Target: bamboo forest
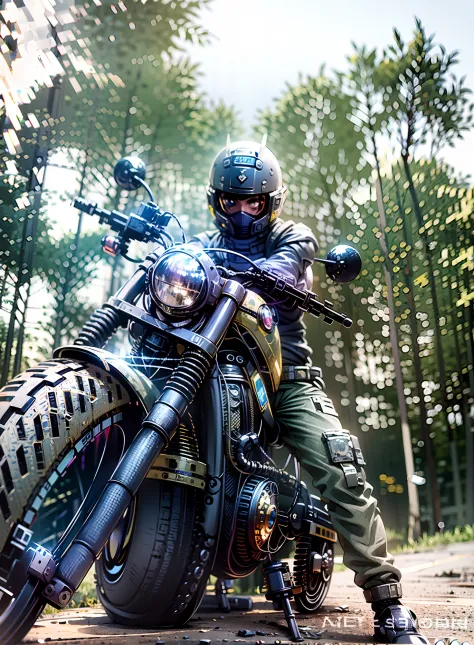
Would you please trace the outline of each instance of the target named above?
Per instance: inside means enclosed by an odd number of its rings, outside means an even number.
[[[94,198],[100,206],[129,213],[137,210],[141,195],[119,189],[113,178],[114,163],[128,155],[138,156],[146,163],[148,180],[162,208],[177,213],[190,235],[213,227],[205,192],[210,164],[230,133],[232,140],[267,137],[267,145],[279,159],[289,191],[282,217],[309,225],[318,240],[320,258],[337,244],[350,244],[360,252],[364,268],[351,284],[332,283],[315,265],[313,291],[353,318],[352,329],[324,325],[308,315],[306,322],[314,364],[323,367],[325,384],[345,426],[356,430],[367,461],[367,471],[387,526],[408,538],[474,524],[474,196],[472,180],[444,161],[445,150],[456,145],[473,126],[473,95],[457,68],[462,54],[448,49],[420,18],[413,18],[410,32],[403,33],[395,26],[384,48],[358,42],[347,45],[344,70],[321,67],[286,84],[249,127],[232,104],[212,100],[200,87],[201,70],[186,46],[207,48],[213,37],[200,17],[209,0],[143,0],[21,3],[0,1],[0,122],[2,133],[0,176],[0,385],[49,356],[55,347],[72,343],[91,312],[104,303],[133,271],[121,257],[112,258],[101,251],[101,239],[108,229],[70,206],[73,197]],[[127,355],[126,331],[106,348]]]

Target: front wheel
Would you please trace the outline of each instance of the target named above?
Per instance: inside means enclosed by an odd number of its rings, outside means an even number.
[[[114,531],[96,566],[98,596],[107,613],[115,622],[132,626],[151,626],[184,624],[192,615],[202,599],[212,564],[215,549],[214,540],[207,540],[198,522],[204,506],[204,492],[198,488],[180,483],[147,478],[142,484],[135,498]],[[198,458],[198,447],[194,432],[182,425],[161,457],[177,464],[184,451],[187,457],[194,460]]]
[[[0,392],[0,645],[15,645],[26,635],[45,605],[42,595],[44,585],[27,574],[29,547],[34,543],[40,544],[60,557],[70,542],[67,530],[70,521],[80,511],[86,515],[123,452],[127,429],[135,431],[144,412],[134,398],[107,370],[79,361],[57,359],[41,363],[14,378]]]

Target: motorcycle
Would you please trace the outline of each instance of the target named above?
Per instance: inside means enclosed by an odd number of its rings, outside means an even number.
[[[139,263],[134,274],[105,305],[94,312],[73,344],[55,349],[53,357],[13,378],[0,392],[0,605],[0,645],[15,645],[26,635],[47,604],[59,609],[65,608],[95,563],[98,599],[115,622],[136,626],[183,625],[200,606],[210,574],[224,580],[246,577],[262,565],[268,599],[285,614],[293,640],[301,640],[291,601],[299,612],[314,613],[324,601],[332,576],[336,535],[324,503],[309,491],[300,477],[276,466],[268,452],[280,440],[270,405],[282,372],[280,343],[274,310],[257,291],[290,303],[330,324],[334,321],[349,328],[353,321],[311,292],[300,289],[248,260],[249,269],[237,273],[216,264],[212,249],[199,250],[188,243],[177,216],[160,210],[145,179],[145,165],[136,157],[118,161],[113,174],[120,187],[133,191],[143,186],[150,199],[129,216],[77,198],[74,205],[84,213],[97,216],[114,231],[101,240],[105,251]],[[340,244],[323,261],[330,278],[342,282],[355,278],[360,270],[360,258],[355,250]],[[128,327],[132,343],[131,354],[121,358],[103,348],[119,327]],[[71,472],[82,463],[81,495],[72,515],[65,518],[64,503],[71,494]],[[131,241],[158,244],[142,261],[128,256]],[[279,550],[289,540],[297,541],[293,569],[276,558]],[[176,244],[167,227],[173,219],[181,228],[181,242]]]

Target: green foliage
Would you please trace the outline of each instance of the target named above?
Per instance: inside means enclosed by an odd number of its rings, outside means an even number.
[[[464,86],[465,78],[458,80],[452,71],[458,60],[458,52],[454,51],[448,54],[443,46],[434,44],[434,35],[428,36],[420,20],[416,19],[416,25],[412,40],[405,43],[398,30],[394,28],[394,43],[387,48],[379,68],[380,82],[386,89],[384,96],[385,108],[390,115],[389,121],[398,138],[402,157],[408,157],[419,145],[426,144],[430,145],[430,156],[436,155],[444,145],[453,145],[455,140],[462,137],[463,132],[470,128],[472,121],[473,103],[469,104],[468,96],[472,91]]]
[[[0,205],[1,209],[0,224],[0,260],[2,265],[11,271],[18,263],[19,251],[23,227],[24,216],[19,216],[18,211],[17,200],[22,200],[24,193],[24,178],[11,175],[3,175],[0,179]]]
[[[87,320],[96,306],[90,297],[90,290],[96,278],[106,270],[107,263],[101,250],[101,240],[103,232],[83,234],[76,249],[74,235],[68,233],[58,240],[50,240],[50,265],[44,269],[43,278],[47,283],[49,293],[54,297],[55,307],[50,317],[46,316],[43,329],[51,335],[51,348],[73,340],[77,332]]]
[[[209,33],[199,22],[199,13],[204,6],[209,4],[209,0],[181,0],[177,2],[149,0],[132,0],[126,3],[122,2],[114,3],[107,0],[98,4],[93,3],[88,6],[86,14],[75,10],[77,18],[75,28],[78,33],[77,54],[82,53],[81,41],[83,37],[93,60],[103,64],[105,69],[111,68],[122,74],[122,61],[128,57],[138,57],[148,55],[158,58],[166,53],[170,55],[183,49],[183,44],[187,41],[205,45],[209,39]]]
[[[151,184],[161,205],[183,215],[186,223],[194,222],[198,218],[200,229],[207,224],[203,184],[217,145],[222,147],[227,131],[238,132],[240,128],[234,110],[222,105],[210,105],[198,88],[199,69],[189,59],[175,55],[182,43],[177,38],[205,43],[208,37],[207,31],[197,23],[197,15],[204,2],[161,3],[149,2],[126,5],[91,7],[87,15],[78,21],[77,30],[87,30],[89,40],[95,43],[88,51],[104,71],[99,80],[95,74],[80,81],[81,92],[77,91],[77,79],[71,75],[67,80],[61,120],[54,142],[60,149],[73,155],[80,149],[84,160],[83,193],[96,192],[104,194],[104,202],[110,206],[128,209],[136,208],[139,197],[118,191],[113,179],[113,166],[120,157],[133,153],[139,155],[147,163],[147,179]],[[96,43],[93,37],[97,29],[95,25],[97,19],[102,40]],[[131,38],[139,32],[139,38]]]
[[[119,158],[132,152],[141,155],[147,163],[151,182],[162,207],[187,211],[189,220],[207,223],[204,190],[196,185],[211,159],[206,157],[217,134],[224,140],[223,127],[237,124],[233,111],[222,106],[209,106],[197,87],[198,69],[188,59],[176,57],[186,41],[205,45],[210,35],[200,24],[200,12],[208,0],[188,0],[178,2],[132,1],[126,4],[106,2],[70,8],[75,18],[60,53],[68,74],[52,88],[40,91],[29,107],[34,117],[24,124],[20,139],[23,151],[16,159],[20,174],[14,187],[3,185],[0,199],[10,204],[0,227],[0,256],[2,263],[0,291],[3,304],[19,301],[13,290],[18,275],[23,275],[23,268],[18,267],[25,239],[23,223],[33,216],[25,201],[16,203],[16,199],[38,174],[36,166],[38,151],[47,156],[59,151],[78,168],[81,196],[94,192],[105,205],[128,210],[138,206],[132,194],[120,194],[112,180],[113,166]],[[104,265],[97,264],[100,236],[69,236],[57,241],[51,234],[44,201],[38,220],[38,233],[29,245],[35,257],[31,277],[47,287],[49,296],[54,299],[53,314],[49,316],[51,304],[47,303],[43,324],[44,333],[38,340],[38,351],[48,353],[46,338],[49,333],[53,345],[72,338],[96,303],[85,290]],[[30,291],[28,287],[19,317],[16,307],[8,313],[20,332],[24,329]],[[39,130],[25,128],[36,120],[42,125]],[[16,354],[22,354],[23,343],[16,344]],[[3,317],[3,326],[9,322]]]
[[[92,569],[85,578],[72,600],[71,607],[93,607],[98,605],[97,595],[94,570]]]
[[[268,144],[280,159],[291,190],[287,212],[293,216],[315,216],[316,209],[320,212],[329,215],[333,221],[343,215],[346,208],[346,199],[356,187],[365,184],[368,172],[363,154],[365,144],[362,130],[350,121],[351,98],[340,84],[320,74],[317,78],[300,79],[298,86],[288,86],[287,91],[275,103],[273,107],[260,113],[258,132],[268,131]]]
[[[68,606],[70,609],[79,608],[94,608],[100,606],[97,596],[96,584],[95,583],[95,571],[93,567],[86,576]],[[43,616],[56,614],[60,612],[48,604],[42,614]]]
[[[459,263],[452,264],[469,242],[472,235],[472,227],[469,219],[458,221],[451,216],[469,194],[465,182],[457,178],[452,168],[432,161],[415,164],[413,168],[413,181],[430,216],[426,221],[426,229],[434,265],[443,268],[444,278],[438,286],[440,297],[440,321],[434,319],[428,292],[428,279],[423,249],[416,241],[420,234],[416,221],[409,216],[412,211],[406,183],[397,164],[392,169],[391,174],[384,177],[384,204],[387,221],[386,233],[389,247],[388,259],[391,265],[394,280],[393,289],[396,311],[396,321],[399,326],[399,343],[405,358],[403,363],[407,387],[414,382],[409,322],[411,314],[407,297],[410,291],[404,279],[410,257],[413,266],[414,282],[411,293],[417,308],[423,338],[422,351],[427,378],[436,383],[437,368],[434,356],[433,328],[435,324],[440,325],[443,342],[447,344],[445,354],[449,379],[457,373],[456,357],[453,346],[456,324],[461,324],[462,310],[453,311],[449,290],[453,291],[455,302],[459,299],[459,287],[462,282]],[[373,199],[364,205],[362,219],[367,224],[360,240],[365,259],[365,267],[356,289],[364,291],[374,302],[366,302],[374,322],[381,322],[382,313],[377,312],[386,299],[386,290],[381,269],[384,258],[377,244],[377,237],[381,234],[378,225],[378,205]],[[388,325],[379,325],[379,330],[371,329],[369,339],[379,338],[380,342],[386,343],[385,352],[389,352]],[[434,405],[441,404],[439,388],[433,392]],[[415,405],[410,407],[414,420],[419,411]],[[456,396],[458,403],[462,396],[462,387]]]
[[[394,549],[393,553],[402,552],[400,553],[421,552],[441,546],[464,542],[469,542],[474,541],[474,525],[467,524],[463,526],[457,526],[452,530],[448,530],[431,535],[424,533],[419,539],[407,544]]]

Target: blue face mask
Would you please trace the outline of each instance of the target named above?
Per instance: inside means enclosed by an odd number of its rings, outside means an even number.
[[[233,230],[231,234],[238,239],[244,239],[250,237],[251,233],[252,225],[256,220],[254,217],[243,211],[232,214],[226,214],[226,217],[231,225]]]

